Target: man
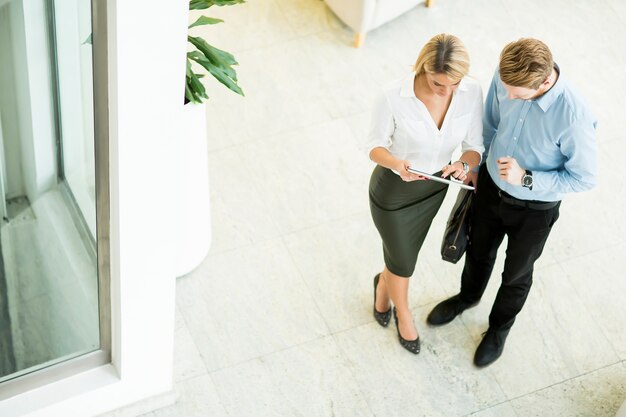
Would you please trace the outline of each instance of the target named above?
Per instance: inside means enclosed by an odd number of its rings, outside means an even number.
[[[505,340],[528,295],[532,282],[534,263],[540,256],[552,227],[558,218],[560,202],[564,194],[591,189],[595,185],[597,169],[595,135],[596,121],[585,102],[568,81],[561,75],[549,49],[543,42],[533,39],[521,39],[506,45],[501,54],[499,67],[494,76],[486,99],[483,126],[484,143],[486,150],[478,174],[474,173],[469,180],[477,186],[473,205],[471,233],[461,280],[461,293],[436,305],[427,318],[428,324],[441,325],[450,322],[464,310],[477,304],[484,292],[495,263],[497,250],[506,234],[508,241],[502,280],[489,317],[489,327],[475,353],[474,362],[477,367],[487,366],[499,358],[503,350]]]

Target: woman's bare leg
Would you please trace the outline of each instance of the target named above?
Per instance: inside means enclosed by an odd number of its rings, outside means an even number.
[[[391,304],[384,276],[384,271],[380,273],[380,277],[376,291],[376,300],[375,307],[376,311],[381,312],[385,312],[389,311]]]
[[[415,340],[418,336],[408,304],[408,294],[409,278],[396,275],[392,273],[385,267],[381,275],[382,280],[385,284],[385,292],[391,300],[396,308],[398,319],[398,326],[401,336],[406,340]],[[382,292],[377,292],[377,302],[379,294],[383,299],[384,295]],[[382,287],[381,283],[378,288]],[[378,310],[378,302],[377,307]]]

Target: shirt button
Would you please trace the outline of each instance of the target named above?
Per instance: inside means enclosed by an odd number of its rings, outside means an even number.
[[[523,122],[523,118],[520,118],[519,121],[522,122]]]
[[[513,140],[517,140],[517,137],[514,137]]]

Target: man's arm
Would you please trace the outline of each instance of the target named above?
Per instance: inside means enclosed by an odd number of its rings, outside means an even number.
[[[588,117],[578,121],[565,130],[560,140],[560,149],[566,160],[562,168],[557,170],[533,172],[533,190],[552,190],[559,193],[579,192],[593,188],[597,182],[597,147],[595,139],[596,121]]]
[[[597,181],[597,149],[595,139],[595,129],[596,123],[593,119],[587,118],[582,121],[577,121],[564,130],[559,141],[560,149],[565,161],[561,168],[548,171],[532,170],[533,182],[532,191],[549,191],[561,194],[588,190],[594,187]],[[527,167],[521,167],[515,158],[501,156],[498,160],[498,174],[501,179],[513,185],[522,185],[522,178]]]

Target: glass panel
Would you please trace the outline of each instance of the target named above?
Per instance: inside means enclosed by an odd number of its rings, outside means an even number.
[[[54,34],[56,41],[56,54],[61,147],[61,166],[60,177],[66,181],[71,193],[83,216],[91,236],[95,236],[95,178],[94,153],[93,86],[92,56],[91,39],[91,7],[89,1],[81,0],[54,1]]]
[[[95,246],[96,230],[92,60],[90,0],[0,0],[0,214],[2,218],[0,236],[0,383],[100,348],[97,261]]]

